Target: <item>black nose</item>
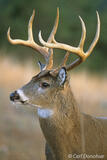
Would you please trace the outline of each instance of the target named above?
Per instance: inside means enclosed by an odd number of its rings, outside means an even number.
[[[11,93],[10,96],[10,100],[13,101],[21,99],[20,98],[18,93],[17,92],[16,90],[15,92]]]

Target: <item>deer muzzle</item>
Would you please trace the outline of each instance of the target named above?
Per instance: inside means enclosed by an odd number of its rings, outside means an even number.
[[[26,102],[27,102],[28,98],[24,95],[23,91],[19,89],[19,90],[16,91],[10,94],[10,100],[13,102],[19,102],[23,104]]]

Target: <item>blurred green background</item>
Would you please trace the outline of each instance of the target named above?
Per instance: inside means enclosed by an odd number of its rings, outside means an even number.
[[[18,60],[23,63],[30,58],[33,60],[32,63],[36,63],[36,61],[43,58],[37,53],[35,57],[35,51],[26,47],[20,46],[12,46],[7,40],[6,32],[9,26],[11,26],[11,36],[14,38],[27,39],[27,28],[28,22],[34,8],[36,10],[36,14],[33,26],[34,39],[38,44],[38,34],[39,30],[42,30],[43,39],[47,40],[53,26],[56,14],[56,8],[59,7],[60,9],[60,20],[58,30],[56,36],[56,40],[70,45],[77,46],[79,42],[81,34],[81,25],[78,16],[79,15],[82,17],[86,25],[87,32],[87,36],[84,49],[86,51],[90,45],[93,40],[96,30],[97,19],[96,16],[96,10],[98,11],[100,16],[101,22],[101,32],[100,39],[92,54],[85,63],[78,68],[86,68],[90,71],[95,71],[99,73],[106,73],[107,65],[107,52],[106,54],[107,46],[107,37],[106,33],[107,23],[107,0],[99,0],[95,1],[91,0],[80,0],[82,1],[74,0],[49,0],[45,1],[37,0],[0,0],[0,51],[1,49],[0,56],[10,56],[13,58]],[[54,50],[55,57],[56,59],[56,63],[62,61],[59,59],[62,59],[64,52],[58,50]]]

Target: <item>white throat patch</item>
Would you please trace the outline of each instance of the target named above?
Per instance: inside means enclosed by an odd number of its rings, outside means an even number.
[[[37,111],[39,117],[44,118],[48,118],[52,116],[54,112],[52,111],[54,110],[48,109],[44,109],[38,108]]]

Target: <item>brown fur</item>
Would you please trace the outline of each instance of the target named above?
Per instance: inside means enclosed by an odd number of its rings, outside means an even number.
[[[107,160],[107,119],[103,119],[92,117],[92,116],[81,113],[79,108],[72,93],[68,78],[66,79],[65,83],[60,85],[60,83],[58,75],[54,77],[48,73],[42,72],[44,73],[40,72],[42,73],[34,77],[33,78],[30,82],[21,88],[21,90],[25,96],[29,99],[26,104],[30,104],[36,106],[38,106],[43,109],[48,109],[53,111],[53,115],[43,118],[45,117],[39,117],[41,127],[44,135],[46,139],[46,152],[47,160],[67,160],[72,158],[68,158],[69,153],[70,154],[75,155],[73,154],[81,155],[79,154],[96,155],[104,155],[104,160]],[[44,82],[49,84],[49,86],[45,88],[42,85]],[[21,101],[21,95],[19,95],[19,100],[17,101]],[[73,158],[74,160],[79,159],[77,158]],[[84,158],[78,158],[81,160]],[[97,160],[97,158],[94,159]],[[89,160],[91,159],[90,157]]]
[[[58,160],[65,160],[69,159],[67,154],[78,154],[85,153],[89,155],[96,155],[96,154],[105,156],[104,159],[105,160],[107,159],[107,120],[101,119],[96,118],[89,115],[84,114],[79,111],[79,108],[76,103],[72,93],[71,90],[70,86],[68,82],[66,82],[66,83],[63,90],[57,90],[54,96],[54,99],[50,99],[51,103],[50,104],[50,109],[54,105],[56,105],[56,107],[54,106],[55,110],[55,111],[54,115],[50,118],[44,119],[40,118],[40,124],[45,137],[53,156],[53,159]],[[81,141],[84,141],[84,150],[82,144],[83,142]],[[82,134],[84,135],[84,139],[82,139]]]

